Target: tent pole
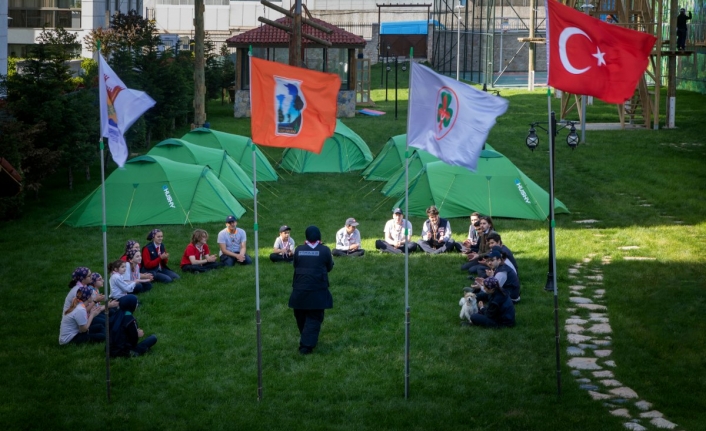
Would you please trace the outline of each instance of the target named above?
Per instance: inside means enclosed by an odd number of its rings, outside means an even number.
[[[255,247],[255,276],[256,298],[256,327],[257,349],[257,367],[258,387],[257,392],[259,402],[262,398],[263,387],[262,382],[262,353],[261,330],[260,296],[259,285],[259,258],[258,235],[257,195],[255,192],[254,203],[254,226],[253,224]],[[257,189],[256,170],[256,146],[252,142],[253,176],[253,185],[255,190]]]
[[[103,137],[101,137],[100,142],[101,176],[102,210],[102,231],[103,253],[103,269],[104,285],[105,307],[104,311],[106,320],[105,331],[106,384],[107,398],[109,403],[111,400],[111,389],[110,366],[110,339],[109,335],[110,328],[109,309],[108,305],[109,301],[108,285],[107,278],[108,278],[107,259],[107,232],[106,209],[105,174],[105,169],[104,146]]]

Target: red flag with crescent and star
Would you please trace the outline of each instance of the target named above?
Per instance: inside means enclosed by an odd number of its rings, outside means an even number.
[[[596,19],[554,0],[547,0],[547,12],[548,22],[547,36],[549,51],[547,58],[548,64],[548,85],[569,93],[594,96],[608,103],[623,103],[632,97],[639,80],[645,72],[656,38],[650,34],[625,28]]]

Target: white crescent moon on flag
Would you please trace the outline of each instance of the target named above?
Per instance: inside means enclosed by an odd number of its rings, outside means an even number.
[[[591,41],[590,37],[586,33],[580,29],[575,27],[568,27],[561,32],[559,40],[559,53],[562,64],[567,71],[573,74],[581,74],[589,70],[591,66],[581,69],[577,69],[571,64],[566,51],[566,44],[571,36],[578,35],[582,35],[586,37],[590,41]]]

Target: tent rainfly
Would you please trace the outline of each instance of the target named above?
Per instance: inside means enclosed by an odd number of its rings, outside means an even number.
[[[149,151],[148,155],[160,156],[176,162],[209,166],[219,179],[228,189],[236,199],[254,199],[253,183],[243,170],[224,150],[205,147],[190,143],[184,140],[171,138],[160,142]]]
[[[439,208],[440,216],[447,218],[464,217],[475,211],[494,217],[502,217],[537,220],[546,220],[548,216],[549,197],[547,192],[528,177],[503,155],[491,150],[484,150],[479,159],[476,174],[463,167],[452,166],[440,161],[426,164],[409,185],[409,214],[424,217],[428,206],[435,205]],[[555,198],[555,213],[569,213],[567,207]],[[404,196],[393,206],[404,208]]]
[[[402,166],[404,166],[404,156],[406,148],[406,134],[390,137],[389,139],[375,158],[362,173],[363,178],[370,181],[386,181]]]
[[[205,128],[197,128],[184,135],[181,139],[201,146],[212,148],[225,150],[248,175],[251,181],[253,180],[252,151],[252,146],[255,146],[257,170],[257,182],[277,181],[278,175],[261,150],[254,144],[250,138],[238,135],[227,133]]]
[[[405,187],[405,167],[403,163],[389,178],[380,191],[386,196],[393,197],[398,197],[404,195]],[[409,160],[409,177],[410,181],[418,174],[427,163],[438,161],[440,160],[435,156],[422,149],[414,149]]]
[[[372,155],[367,145],[362,138],[337,119],[334,135],[326,140],[320,154],[293,148],[287,148],[283,153],[280,166],[287,170],[299,173],[335,173],[348,172],[365,168],[373,159]]]
[[[158,156],[141,156],[128,161],[123,169],[116,169],[105,181],[107,226],[124,226],[178,224],[214,222],[221,222],[227,215],[232,214],[240,218],[246,211],[210,169],[205,166],[180,163]],[[97,226],[102,225],[102,208],[101,187],[99,187],[63,215],[62,222],[76,227]]]

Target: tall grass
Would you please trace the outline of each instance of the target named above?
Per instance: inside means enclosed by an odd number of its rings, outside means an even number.
[[[57,346],[60,311],[72,269],[84,264],[100,272],[103,263],[101,230],[58,227],[58,216],[100,184],[95,173],[91,181],[77,180],[73,192],[64,189],[60,173],[36,201],[29,201],[24,218],[0,225],[0,242],[7,256],[0,268],[0,370],[0,426],[5,429],[323,429],[621,430],[624,420],[611,416],[601,402],[592,401],[562,364],[562,396],[556,394],[552,296],[543,291],[547,269],[547,223],[506,219],[496,220],[496,227],[518,259],[523,287],[517,328],[495,331],[459,326],[457,301],[466,281],[458,255],[428,256],[417,253],[410,258],[410,300],[412,309],[410,398],[404,399],[404,283],[402,258],[374,252],[374,240],[380,238],[391,207],[377,191],[381,184],[362,181],[358,174],[290,174],[279,169],[280,181],[262,185],[259,203],[259,246],[265,398],[257,402],[254,265],[197,275],[185,274],[177,284],[159,285],[143,296],[136,316],[142,328],[160,338],[152,353],[138,359],[111,361],[112,403],[107,403],[103,346]],[[704,141],[699,133],[704,96],[679,92],[677,102],[677,130],[588,131],[588,143],[573,151],[560,145],[556,153],[556,194],[573,212],[557,219],[558,280],[562,322],[568,315],[568,266],[590,256],[592,268],[602,267],[611,324],[616,379],[629,386],[683,429],[695,430],[703,428],[706,346],[704,244]],[[329,244],[347,217],[357,217],[367,255],[358,259],[337,259],[331,278],[334,308],[327,312],[319,346],[312,356],[299,357],[296,325],[287,304],[291,284],[292,266],[271,264],[267,258],[280,225],[288,223],[298,244],[307,225],[316,223]],[[511,105],[487,140],[540,185],[549,186],[546,138],[533,154],[523,146],[529,123],[547,117],[544,91],[501,90]],[[376,153],[389,137],[406,131],[406,100],[401,100],[396,121],[393,101],[384,102],[384,88],[372,92],[383,117],[343,119]],[[231,109],[216,102],[209,105],[209,121],[214,129],[249,135],[249,120],[232,118]],[[108,228],[109,257],[118,257],[127,238],[143,240],[150,227],[118,228]],[[196,226],[163,226],[166,246],[176,262]],[[618,121],[615,107],[598,103],[588,109],[588,122]],[[247,231],[250,254],[254,253],[253,212],[247,212],[238,225]],[[455,238],[461,241],[467,228],[466,218],[451,220]],[[209,230],[212,248],[222,222],[197,226]],[[654,256],[654,261],[623,260],[623,256]],[[262,148],[275,163],[282,150]],[[574,224],[574,220],[599,219],[595,225]],[[418,236],[422,219],[411,218]],[[624,251],[617,247],[637,244],[640,249]],[[612,264],[600,265],[602,257],[610,255]],[[563,364],[567,344],[562,336]]]

